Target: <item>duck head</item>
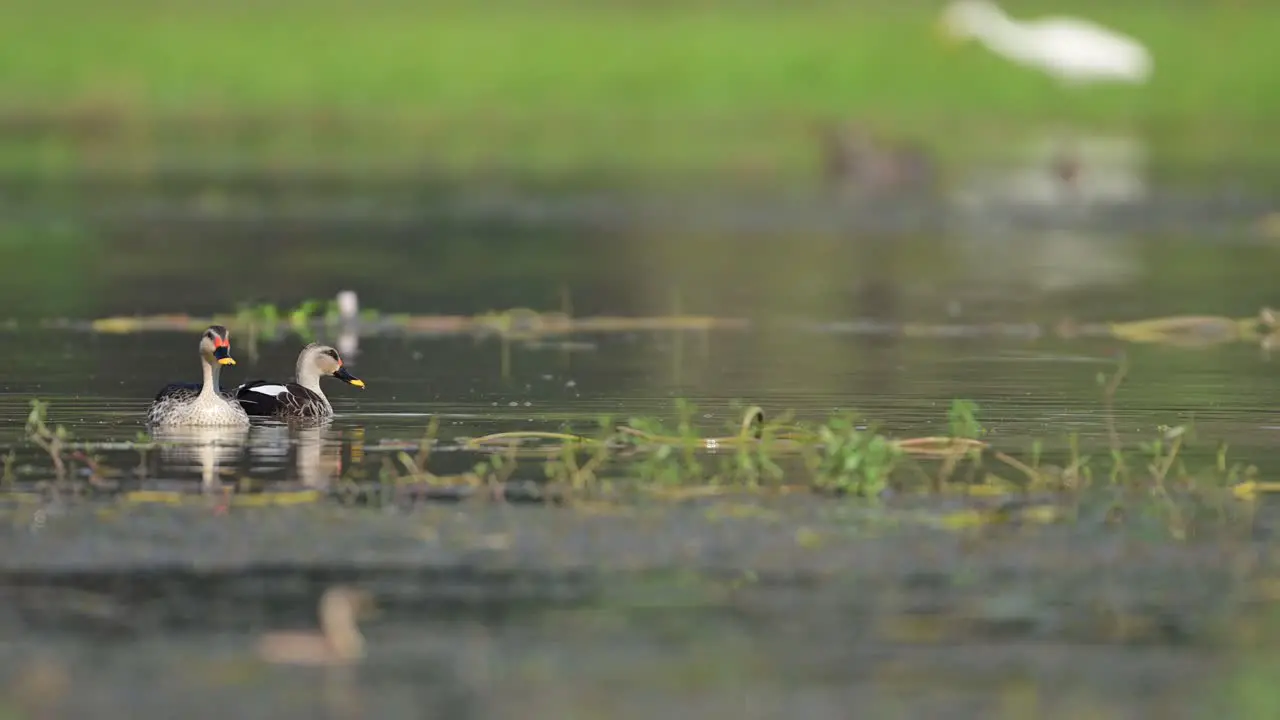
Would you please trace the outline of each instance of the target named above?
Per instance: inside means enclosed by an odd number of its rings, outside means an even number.
[[[358,388],[364,388],[365,384],[362,380],[352,375],[345,367],[340,355],[337,350],[331,347],[318,345],[311,349],[312,361],[321,375],[329,375]]]
[[[212,365],[235,365],[236,361],[230,356],[230,347],[229,332],[225,326],[215,325],[209,327],[201,337],[200,346],[200,352],[203,358]]]

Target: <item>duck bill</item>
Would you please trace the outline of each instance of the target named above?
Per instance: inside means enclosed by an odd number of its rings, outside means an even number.
[[[235,365],[236,362],[230,355],[229,345],[222,345],[214,349],[214,358],[219,365]]]
[[[338,370],[333,373],[333,376],[349,384],[359,388],[364,388],[365,384],[362,380],[350,374],[345,367],[339,367]]]

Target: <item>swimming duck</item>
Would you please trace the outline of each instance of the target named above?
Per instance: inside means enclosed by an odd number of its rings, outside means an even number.
[[[372,594],[362,589],[346,586],[334,586],[325,591],[318,606],[321,632],[274,632],[263,635],[257,644],[257,652],[266,662],[299,665],[339,665],[359,661],[365,657],[365,641],[357,625],[357,619],[373,611],[374,605]]]
[[[208,328],[201,336],[199,348],[202,365],[203,379],[201,383],[172,383],[163,388],[155,397],[147,416],[147,424],[165,427],[196,426],[249,426],[249,416],[235,400],[220,392],[219,375],[221,366],[236,364],[230,354],[229,332],[224,326],[215,325]]]
[[[236,399],[248,415],[267,417],[321,419],[331,417],[333,413],[332,407],[320,386],[321,375],[330,375],[362,389],[365,383],[347,371],[337,350],[329,346],[313,343],[306,346],[299,355],[296,365],[296,382],[281,383],[262,380],[251,381],[238,387],[235,392]]]
[[[909,142],[890,142],[874,136],[869,129],[858,123],[820,126],[820,148],[824,179],[829,186],[842,191],[855,191],[871,195],[925,193],[932,189],[937,180],[937,170],[928,151]]]

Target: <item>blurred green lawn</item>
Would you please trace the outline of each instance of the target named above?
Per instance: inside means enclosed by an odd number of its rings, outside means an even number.
[[[858,117],[885,131],[921,136],[962,151],[984,132],[996,141],[1008,127],[1062,120],[1097,127],[1140,127],[1175,154],[1211,155],[1228,146],[1250,155],[1240,139],[1261,134],[1280,113],[1280,67],[1269,50],[1280,31],[1280,5],[1254,1],[1090,0],[1054,7],[1042,2],[1004,3],[1019,18],[1055,10],[1083,15],[1139,37],[1157,59],[1154,80],[1146,87],[1097,87],[1067,92],[1033,71],[1013,66],[974,45],[948,48],[935,31],[940,2],[657,0],[500,0],[249,2],[43,0],[0,5],[0,115],[46,110],[105,109],[138,123],[183,113],[307,118],[319,113],[350,114],[369,120],[369,131],[339,152],[366,154],[380,146],[430,153],[442,162],[484,162],[523,165],[785,166],[811,151],[814,122]],[[304,131],[270,140],[274,147],[314,153],[316,141]],[[8,148],[6,155],[40,157],[44,151]]]

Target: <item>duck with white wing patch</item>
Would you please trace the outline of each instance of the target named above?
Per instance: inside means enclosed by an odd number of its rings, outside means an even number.
[[[235,393],[236,399],[248,415],[261,417],[311,419],[326,419],[333,416],[333,408],[321,388],[320,380],[323,375],[332,376],[359,388],[364,388],[364,382],[347,371],[337,350],[329,346],[312,343],[303,349],[297,360],[295,382],[275,382],[264,380],[255,380],[239,386]]]

